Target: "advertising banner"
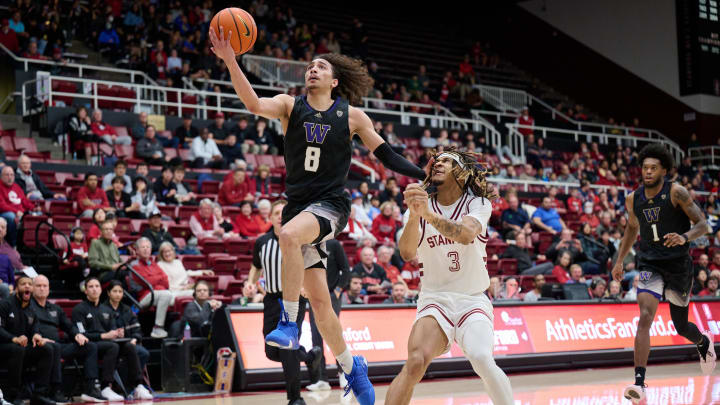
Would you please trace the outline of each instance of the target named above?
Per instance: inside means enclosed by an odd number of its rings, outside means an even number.
[[[554,305],[500,306],[494,308],[495,345],[494,350],[496,356],[524,354],[619,349],[632,348],[639,318],[637,303],[617,304],[598,304]],[[417,311],[413,308],[365,308],[342,311],[340,316],[344,338],[353,353],[365,356],[369,362],[404,361],[407,357],[407,342]],[[268,360],[265,355],[261,312],[231,312],[231,318],[245,370],[279,367],[278,363]],[[668,303],[661,303],[651,328],[651,344],[656,347],[689,344],[686,340],[678,335],[671,320]],[[716,337],[720,332],[720,302],[691,302],[689,310],[689,321],[697,324],[701,330],[710,330]],[[302,329],[301,344],[308,349],[312,347],[309,320],[307,316]],[[465,357],[457,344],[453,344],[451,349],[443,358],[460,358]],[[334,359],[326,345],[325,352],[328,364],[334,363]]]

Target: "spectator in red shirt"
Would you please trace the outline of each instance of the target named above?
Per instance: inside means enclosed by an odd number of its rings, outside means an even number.
[[[187,243],[191,244],[195,244],[204,239],[212,238],[213,239],[217,238],[221,240],[228,237],[233,236],[233,234],[224,231],[214,214],[213,202],[207,198],[200,201],[198,212],[194,213],[190,218],[189,225],[194,238]]]
[[[568,212],[563,201],[556,198],[558,191],[557,187],[551,186],[548,191],[548,195],[551,200],[551,207],[555,209],[561,216]]]
[[[106,215],[105,210],[101,208],[94,209],[92,216],[93,222],[88,232],[88,241],[93,242],[91,241],[100,237],[101,237],[101,226],[106,220]]]
[[[589,224],[594,231],[600,223],[598,216],[594,212],[594,204],[588,201],[584,203],[583,208],[583,215],[579,217],[580,222]]]
[[[720,251],[718,251],[714,253],[712,263],[710,263],[709,267],[708,267],[710,271],[719,270],[720,270]]]
[[[218,202],[222,205],[233,205],[238,206],[244,201],[254,201],[254,194],[255,188],[253,180],[246,177],[246,170],[242,167],[237,167],[234,171],[231,177],[227,176],[221,186],[218,196]]]
[[[267,232],[272,225],[268,226],[259,215],[252,212],[252,204],[248,201],[243,201],[240,206],[242,212],[233,219],[233,231],[245,237],[255,238]]]
[[[472,66],[470,62],[470,57],[466,54],[464,57],[463,61],[460,63],[459,68],[459,72],[465,75],[469,76],[474,77],[474,71]]]
[[[534,126],[534,118],[529,115],[529,111],[528,107],[523,107],[520,115],[516,119],[515,123],[519,125]],[[518,128],[518,132],[526,136],[534,132],[533,128]]]
[[[38,52],[37,42],[33,41],[31,41],[28,46],[28,50],[27,51],[23,53],[22,57],[30,59],[41,60],[47,60],[48,58]]]
[[[106,194],[98,185],[98,178],[96,174],[89,171],[85,176],[85,185],[79,189],[76,199],[78,206],[78,212],[80,216],[89,218],[92,217],[94,210],[101,208],[105,209],[107,211],[114,211],[110,206]]]
[[[406,261],[402,269],[401,276],[408,287],[409,290],[412,291],[419,292],[421,280],[420,277],[420,269],[418,259],[417,257],[407,262]]]
[[[552,271],[552,275],[555,276],[560,284],[565,284],[570,278],[569,274],[569,270],[571,263],[571,254],[567,251],[563,251],[557,258],[555,266]]]
[[[568,198],[567,203],[567,211],[570,212],[580,214],[583,206],[583,201],[579,189],[573,189],[571,192],[571,197]]]
[[[145,237],[141,237],[136,243],[136,247],[137,259],[130,264],[133,270],[146,280],[152,287],[152,295],[150,289],[133,274],[132,279],[136,285],[130,287],[130,290],[135,292],[141,308],[148,308],[152,306],[156,306],[155,315],[155,323],[151,335],[154,338],[165,338],[168,334],[164,327],[168,309],[174,302],[173,294],[169,290],[169,281],[167,275],[154,261],[152,257],[152,245],[150,240]]]
[[[95,109],[92,114],[93,121],[91,125],[91,129],[92,133],[101,138],[102,141],[111,145],[130,145],[132,142],[132,138],[128,135],[123,135],[121,136],[117,134],[113,127],[106,123],[102,119],[102,111],[99,109]]]
[[[10,29],[8,19],[2,19],[2,27],[0,30],[0,42],[12,52],[17,55],[19,52],[19,44],[18,40],[17,35],[14,30]]]
[[[6,239],[9,244],[14,247],[17,239],[17,226],[25,212],[34,209],[34,204],[25,195],[19,185],[15,183],[15,173],[12,167],[4,166],[1,173],[0,196],[0,215],[7,221],[7,235]]]
[[[376,216],[372,224],[371,232],[380,244],[384,244],[392,246],[395,246],[395,236],[397,229],[397,222],[393,216],[393,203],[389,201],[385,201],[380,207],[381,214]]]
[[[710,276],[707,281],[707,287],[699,292],[697,295],[701,297],[714,297],[718,296],[718,288],[720,281],[716,276]]]
[[[386,246],[380,246],[377,250],[377,263],[385,270],[387,278],[393,283],[398,282],[398,281],[403,282],[400,270],[395,266],[390,263],[391,258],[394,251],[393,248]]]

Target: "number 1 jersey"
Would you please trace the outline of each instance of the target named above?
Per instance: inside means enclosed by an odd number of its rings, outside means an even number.
[[[349,125],[349,106],[347,101],[339,97],[327,111],[317,111],[309,105],[305,96],[297,96],[295,100],[284,139],[284,155],[287,173],[286,182],[286,193],[290,201],[299,204],[313,202],[323,197],[343,197],[352,155],[352,146]]]
[[[492,210],[491,202],[484,198],[474,196],[470,193],[465,193],[453,204],[449,206],[441,206],[434,197],[429,200],[429,206],[430,210],[454,221],[461,221],[464,216],[470,216],[479,221],[482,226],[482,233],[466,246],[445,237],[421,217],[420,222],[420,231],[421,237],[418,249],[418,257],[421,269],[421,291],[437,293],[442,292],[450,292],[475,296],[483,294],[489,286],[489,278],[486,265],[487,256],[485,247],[488,239],[487,227]],[[406,220],[409,213],[409,209],[406,213]]]

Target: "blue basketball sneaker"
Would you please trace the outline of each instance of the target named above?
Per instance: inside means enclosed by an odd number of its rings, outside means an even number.
[[[368,377],[367,360],[362,356],[353,356],[353,367],[350,374],[344,374],[347,381],[344,397],[352,390],[355,397],[360,405],[374,405],[375,401],[375,391]]]
[[[266,344],[283,349],[291,350],[295,350],[299,349],[298,328],[296,322],[290,322],[288,316],[281,301],[281,307],[282,313],[281,318],[276,329],[267,335],[265,339]]]

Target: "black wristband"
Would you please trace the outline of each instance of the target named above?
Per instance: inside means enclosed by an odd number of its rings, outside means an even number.
[[[681,236],[685,238],[685,242],[686,244],[689,243],[689,237],[685,234],[681,234]]]
[[[426,179],[426,175],[425,171],[392,150],[386,142],[382,142],[373,152],[380,162],[389,169],[400,174],[422,180]]]

